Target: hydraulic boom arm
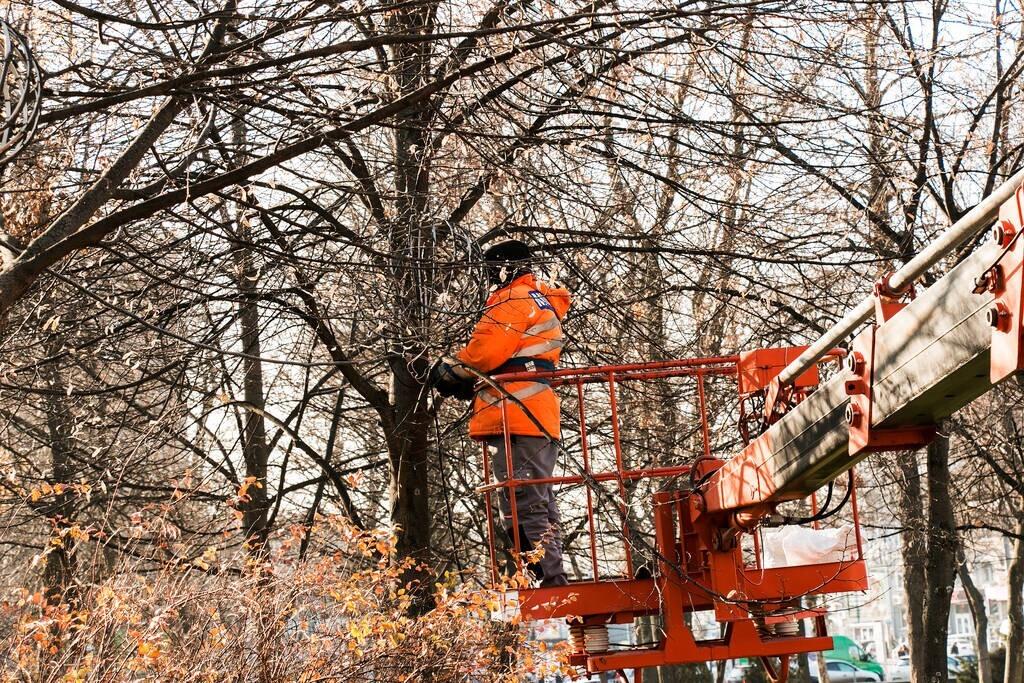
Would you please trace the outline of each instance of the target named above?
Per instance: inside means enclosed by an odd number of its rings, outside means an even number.
[[[1019,188],[1002,206],[991,239],[907,304],[894,303],[881,292],[874,296],[876,321],[855,339],[844,370],[782,416],[744,450],[717,470],[702,489],[704,512],[711,515],[729,513],[741,525],[750,526],[779,502],[803,498],[848,470],[870,453],[922,447],[933,438],[937,424],[1024,366],[1020,353],[1022,268],[1024,240],[1018,239],[1022,223],[1022,192]],[[993,217],[983,212],[975,219],[987,225]],[[782,372],[792,369],[802,370],[801,362],[794,362]]]

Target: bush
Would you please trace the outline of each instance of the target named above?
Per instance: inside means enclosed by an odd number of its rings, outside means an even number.
[[[530,674],[566,673],[558,655],[526,643],[521,629],[491,622],[490,613],[498,607],[496,594],[467,588],[453,577],[433,587],[437,607],[417,617],[410,609],[416,587],[405,580],[413,566],[395,559],[392,539],[382,532],[359,533],[338,518],[320,522],[319,533],[329,535],[334,551],[300,563],[272,557],[256,566],[221,564],[212,553],[193,565],[144,574],[127,564],[107,580],[84,589],[77,608],[47,604],[41,593],[26,594],[4,605],[0,625],[0,678],[5,680],[108,681],[315,681],[514,681]]]

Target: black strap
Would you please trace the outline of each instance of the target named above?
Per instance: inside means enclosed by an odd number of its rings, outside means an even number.
[[[548,360],[526,357],[512,358],[494,370],[490,373],[495,375],[528,371],[535,372],[549,372],[553,371],[557,368],[554,363]],[[538,379],[537,381],[548,383],[546,379]]]

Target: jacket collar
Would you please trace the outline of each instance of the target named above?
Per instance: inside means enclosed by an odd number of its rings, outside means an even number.
[[[511,288],[518,285],[524,285],[534,287],[536,286],[536,282],[534,274],[531,272],[526,272],[513,279],[509,284],[501,289]]]
[[[500,288],[495,290],[489,297],[488,302],[490,302],[501,293],[514,287],[519,286],[527,286],[532,288],[536,288],[536,280],[534,274],[531,272],[526,272],[512,280],[512,281]]]

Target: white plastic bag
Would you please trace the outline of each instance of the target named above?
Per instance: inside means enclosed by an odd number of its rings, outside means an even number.
[[[847,561],[852,561],[856,556],[856,536],[853,526],[845,525],[837,528],[814,529],[800,526],[788,526],[763,534],[762,541],[765,552],[765,567],[795,566]]]

